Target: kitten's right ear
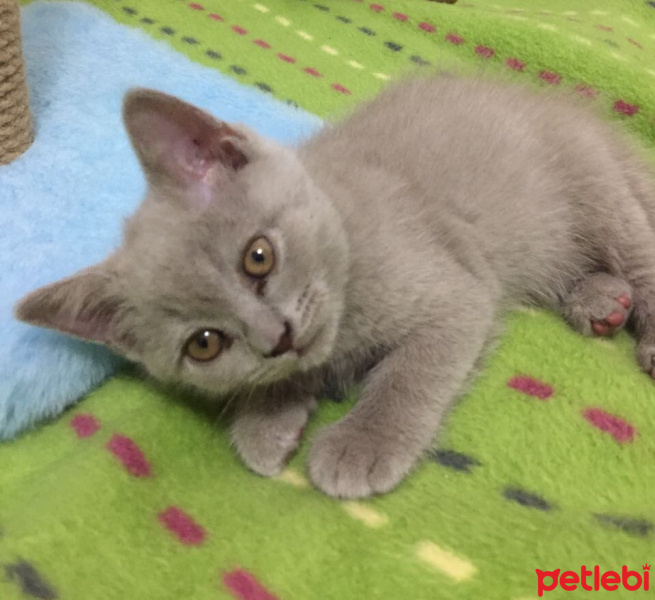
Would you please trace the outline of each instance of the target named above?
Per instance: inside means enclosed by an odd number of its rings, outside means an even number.
[[[247,164],[246,140],[241,133],[202,110],[170,95],[147,89],[134,89],[126,95],[123,105],[123,119],[132,143],[148,179],[154,183],[163,180],[170,185],[183,188],[214,185]]]
[[[35,290],[19,301],[14,310],[14,314],[18,320],[34,325],[55,330],[79,338],[108,346],[130,358],[136,348],[136,341],[122,331],[121,321],[128,312],[127,301],[117,289],[116,276],[102,264],[83,271],[75,275]]]

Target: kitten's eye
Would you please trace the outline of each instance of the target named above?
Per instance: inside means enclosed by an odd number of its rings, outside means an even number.
[[[186,355],[192,359],[199,362],[206,362],[214,359],[223,351],[225,344],[224,336],[217,330],[207,330],[200,330],[193,334],[186,344],[185,349]]]
[[[275,264],[275,254],[272,245],[266,237],[260,236],[249,243],[245,251],[243,258],[243,268],[245,273],[251,277],[260,278],[266,277],[272,270]]]

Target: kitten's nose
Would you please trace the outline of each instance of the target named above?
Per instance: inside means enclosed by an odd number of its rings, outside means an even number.
[[[275,348],[266,356],[269,358],[280,356],[293,349],[293,333],[291,325],[288,321],[284,321],[284,331],[280,337]]]

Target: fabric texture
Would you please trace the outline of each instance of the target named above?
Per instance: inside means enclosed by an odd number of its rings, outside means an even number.
[[[282,476],[270,481],[249,473],[234,456],[218,408],[198,405],[122,371],[56,420],[0,447],[0,598],[195,599],[283,600],[472,598],[525,600],[537,598],[538,569],[621,571],[623,564],[643,579],[655,546],[655,390],[652,380],[637,370],[632,342],[625,333],[612,340],[582,339],[555,316],[526,309],[510,317],[507,331],[478,381],[451,413],[435,447],[407,481],[390,495],[363,502],[339,502],[313,491],[304,474],[307,452],[315,429],[344,415],[354,400],[323,403],[298,453]],[[118,126],[119,97],[128,84],[148,84],[173,92],[290,142],[319,124],[318,120],[265,96],[269,93],[322,117],[355,105],[395,77],[427,62],[502,71],[538,85],[574,88],[653,147],[655,6],[644,1],[550,1],[438,4],[421,1],[371,3],[262,0],[157,3],[153,0],[93,1],[103,12],[79,4],[37,3],[23,12],[27,62],[37,123],[37,142],[20,161],[0,171],[0,187],[36,190],[1,211],[5,231],[24,230],[20,253],[2,240],[3,303],[5,273],[21,272],[11,296],[97,259],[117,238],[116,217],[132,208],[142,183]],[[34,358],[59,339],[25,329],[7,374],[33,361],[33,377],[15,396],[25,410],[39,398],[63,399],[51,414],[104,378],[112,366],[107,355],[85,345],[75,350],[82,364],[74,371],[69,360],[48,371]],[[83,207],[95,207],[100,194],[106,210],[94,217],[96,230],[116,227],[100,240],[78,230],[81,251],[32,231],[24,205],[62,197],[61,186],[76,191]],[[27,168],[46,141],[48,128],[68,130],[44,161]],[[46,214],[71,228],[80,210]],[[629,592],[621,584],[612,597],[631,598],[647,592]],[[47,164],[53,175],[44,187],[37,186]],[[560,586],[544,597],[570,597]],[[64,106],[81,102],[75,120]],[[105,154],[120,155],[120,161],[107,162]]]

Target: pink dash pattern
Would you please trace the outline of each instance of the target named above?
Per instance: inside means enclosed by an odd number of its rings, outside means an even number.
[[[553,72],[543,70],[545,71],[540,72],[539,76],[541,80],[549,84],[554,85],[558,85],[561,81],[562,77],[558,74]]]
[[[201,11],[205,9],[204,8],[201,4],[195,3],[189,3],[188,7],[189,6],[192,9]]]
[[[418,25],[419,29],[430,33],[434,33],[436,30],[435,26],[425,22],[420,22]]]
[[[578,84],[574,89],[581,95],[588,98],[594,98],[598,95],[598,91],[589,86],[582,84]]]
[[[309,67],[308,67],[303,70],[306,72],[306,73],[315,77],[321,77],[322,75],[320,72],[313,68]]]
[[[484,58],[491,58],[495,55],[495,51],[492,48],[480,45],[478,45],[475,49],[475,53],[480,56]]]
[[[599,408],[588,408],[583,411],[583,416],[590,424],[599,429],[608,433],[619,443],[623,444],[632,442],[636,434],[636,428],[618,416],[612,415]]]
[[[628,116],[632,116],[639,111],[639,107],[635,105],[626,102],[622,100],[617,100],[614,105],[614,110],[620,113]]]
[[[264,587],[252,574],[242,569],[237,569],[223,575],[223,583],[230,592],[232,596],[238,600],[278,600],[278,598],[267,590]]]
[[[508,381],[507,385],[509,387],[526,394],[543,400],[546,400],[552,396],[554,392],[553,388],[550,386],[529,376],[515,376]]]
[[[93,436],[100,428],[100,423],[96,418],[89,414],[78,414],[71,420],[70,425],[74,430],[78,438],[87,438]]]
[[[460,36],[454,33],[449,33],[445,36],[445,40],[451,43],[456,45],[460,45],[464,43],[465,39]]]
[[[384,9],[385,8],[381,5],[377,4],[370,4],[370,9],[375,12],[378,13],[383,11]]]
[[[147,477],[151,476],[152,472],[150,465],[138,445],[131,438],[118,434],[114,434],[107,444],[107,448],[115,457],[119,459],[129,473],[136,477]]]
[[[170,506],[158,514],[158,519],[162,525],[176,536],[183,545],[199,545],[203,543],[206,537],[206,533],[205,529],[192,519],[188,514],[178,507],[174,506]]]
[[[271,45],[267,42],[266,41],[261,39],[258,39],[253,41],[254,44],[264,49],[270,49]]]
[[[393,15],[394,18],[400,21],[404,22],[408,20],[408,15],[404,14],[405,13],[394,12]]]
[[[285,62],[292,64],[296,62],[296,59],[282,53],[278,53],[278,58]]]
[[[518,71],[523,71],[526,65],[527,64],[517,58],[511,57],[506,60],[506,65],[513,70]]]
[[[232,30],[239,35],[244,35],[248,33],[247,30],[240,26],[236,25],[235,25],[231,27]]]
[[[224,20],[222,16],[218,14],[214,13],[211,13],[207,16],[211,19],[217,21],[222,21]]]
[[[334,82],[331,86],[334,90],[346,95],[350,95],[351,94],[350,90],[349,90],[340,84]]]

